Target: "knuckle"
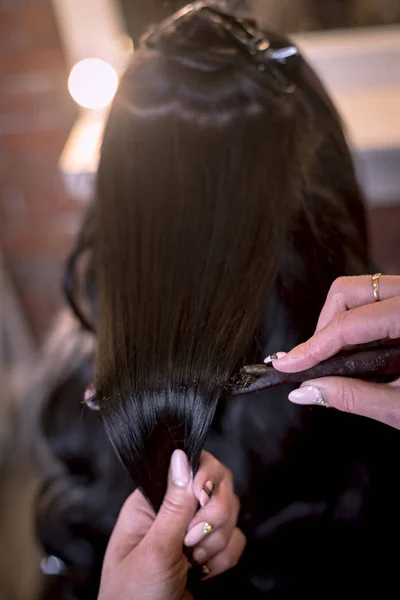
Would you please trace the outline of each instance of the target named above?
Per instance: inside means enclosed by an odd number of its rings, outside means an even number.
[[[350,313],[346,311],[339,313],[335,318],[335,328],[338,338],[342,345],[351,344],[352,342],[352,330],[349,324],[350,317]]]
[[[349,313],[347,312],[341,312],[335,317],[337,329],[338,329],[340,333],[344,328],[346,328],[348,321],[348,317]]]
[[[391,406],[389,409],[385,419],[381,419],[378,415],[378,420],[383,420],[383,422],[385,422],[389,425],[398,429],[400,428],[400,406],[397,402],[396,404]]]
[[[239,542],[241,546],[241,551],[242,553],[247,544],[247,539],[244,533],[239,529],[237,529],[239,540]]]
[[[220,567],[220,571],[224,572],[234,567],[237,563],[237,560],[235,563],[235,558],[233,557],[227,551],[223,553],[222,553],[219,559]]]
[[[237,565],[242,555],[246,545],[247,541],[245,536],[242,531],[236,528],[231,539],[234,543],[229,544],[224,551],[221,552],[218,556],[218,571],[223,572],[227,571]]]
[[[236,547],[235,550],[230,550],[230,551],[226,553],[225,562],[225,570],[235,567],[238,563],[240,559],[242,554],[242,550],[240,550],[240,553]]]
[[[390,383],[390,387],[396,388],[400,388],[400,379],[396,379],[396,380]],[[400,401],[400,398],[399,399]]]
[[[225,469],[225,467],[223,463],[212,454],[210,452],[203,450],[202,454],[212,465],[215,470]]]
[[[215,517],[215,521],[218,525],[222,525],[226,523],[228,520],[230,516],[231,512],[226,504],[221,500],[217,498],[215,501],[214,505]]]
[[[159,540],[160,543],[155,544],[153,540],[146,539],[142,546],[142,556],[155,568],[153,569],[161,568],[164,563],[167,550],[163,540]]]
[[[311,341],[304,343],[304,354],[306,358],[314,364],[318,363],[321,359],[318,350]]]
[[[229,483],[232,485],[234,480],[232,471],[228,468],[224,466],[225,474],[225,476]]]
[[[338,392],[337,397],[337,408],[342,411],[347,413],[354,414],[356,410],[357,402],[356,397],[357,395],[351,384],[345,386]]]
[[[217,552],[221,552],[226,546],[228,542],[228,540],[227,536],[224,532],[220,531],[216,531],[213,535],[212,542],[213,549]]]
[[[391,312],[389,316],[387,328],[387,336],[390,339],[396,339],[400,337],[400,296],[396,296],[396,297],[390,300],[392,308]]]
[[[175,495],[166,495],[163,501],[163,512],[176,515],[182,512],[183,504],[180,498]]]
[[[347,308],[347,302],[352,283],[355,278],[353,277],[338,277],[332,284],[329,291],[327,298],[327,303],[332,306],[339,310],[345,311]]]
[[[243,553],[247,543],[247,539],[241,530],[236,529],[236,542],[235,546],[231,552],[231,562],[232,566],[236,566],[240,559]]]
[[[232,501],[232,509],[233,513],[235,516],[235,521],[237,521],[239,515],[240,509],[240,502],[239,498],[235,495],[234,494]]]
[[[222,463],[212,454],[204,450],[203,449],[202,456],[209,461],[211,465],[212,463],[213,468],[214,468],[218,469],[223,467]]]
[[[157,550],[150,555],[146,556],[146,563],[151,564],[152,572],[155,575],[162,573],[166,570],[166,562],[165,557],[168,554],[160,552],[162,550]]]
[[[331,297],[338,296],[338,295],[342,296],[344,291],[347,287],[347,284],[350,278],[342,276],[335,279],[332,284],[330,288],[329,293],[328,295]]]
[[[132,508],[140,495],[140,492],[137,488],[125,501],[121,509],[120,514],[127,512],[132,510]]]

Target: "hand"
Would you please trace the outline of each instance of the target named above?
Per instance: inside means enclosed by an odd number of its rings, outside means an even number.
[[[194,553],[201,551],[199,560],[202,564],[208,561],[209,577],[214,576],[234,566],[242,554],[245,544],[245,537],[236,527],[239,505],[232,488],[232,477],[229,471],[210,454],[203,452],[198,472],[193,482],[186,454],[178,450],[172,455],[168,487],[163,504],[157,516],[139,491],[134,492],[125,503],[109,543],[104,562],[99,596],[97,600],[138,600],[181,600],[184,593],[190,564],[183,552],[184,540],[194,548]],[[199,502],[205,506],[196,512]],[[205,524],[212,525],[211,531]]]
[[[374,302],[370,276],[338,278],[333,284],[319,318],[315,334],[307,341],[272,363],[275,369],[285,372],[297,372],[313,367],[318,363],[334,355],[347,345],[364,344],[375,340],[400,338],[400,276],[381,276],[379,282],[380,302]],[[295,403],[304,405],[317,403],[344,411],[369,417],[400,429],[400,380],[387,384],[377,384],[337,377],[331,377],[304,382],[300,389],[289,394],[289,399]]]
[[[222,464],[207,452],[203,452],[201,458],[199,469],[194,479],[193,486],[193,491],[202,508],[196,514],[190,523],[184,542],[193,552],[193,557],[196,562],[202,565],[207,564],[207,568],[210,572],[208,579],[224,572],[236,565],[242,554],[246,544],[246,539],[244,535],[236,526],[240,508],[239,499],[234,495],[232,473]],[[207,523],[212,529],[208,534],[204,534]]]

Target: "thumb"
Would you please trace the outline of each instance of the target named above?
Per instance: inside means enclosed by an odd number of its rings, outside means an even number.
[[[373,383],[346,378],[334,377],[327,377],[306,382],[297,390],[289,394],[289,399],[296,404],[309,405],[313,404],[332,407],[342,411],[368,417],[396,428],[400,430],[400,388],[392,385]]]
[[[171,458],[168,487],[161,507],[149,533],[151,538],[159,545],[161,544],[163,548],[163,552],[167,552],[178,555],[182,555],[183,542],[190,523],[198,507],[198,501],[195,496],[193,490],[193,483],[191,470],[187,456],[182,450],[175,450]]]

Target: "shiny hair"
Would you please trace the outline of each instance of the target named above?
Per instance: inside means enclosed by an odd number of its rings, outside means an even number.
[[[151,30],[143,39],[121,81],[105,129],[98,172],[95,212],[95,262],[99,299],[96,316],[98,337],[95,383],[101,415],[112,444],[134,480],[157,510],[164,495],[170,456],[175,447],[187,452],[194,471],[219,399],[228,380],[244,362],[259,331],[267,301],[299,222],[308,228],[308,236],[318,238],[323,252],[332,253],[332,231],[320,230],[319,219],[350,220],[352,210],[361,210],[353,204],[360,196],[338,117],[317,78],[290,41],[270,33],[259,34],[252,24],[243,24],[199,2]],[[306,258],[309,248],[301,249]]]
[[[269,572],[276,582],[294,572],[287,558],[287,547],[315,529],[324,537],[325,514],[316,524],[285,509],[291,503],[305,505],[314,519],[316,497],[334,505],[345,478],[349,488],[354,484],[354,422],[345,427],[347,415],[297,409],[285,401],[286,388],[251,397],[223,397],[225,385],[245,362],[261,361],[262,353],[290,348],[311,335],[331,282],[340,275],[355,275],[368,271],[368,252],[362,198],[338,115],[314,72],[286,38],[258,30],[252,25],[193,9],[184,19],[173,18],[152,29],[139,45],[118,89],[105,132],[95,199],[88,212],[66,270],[65,289],[72,308],[84,328],[96,332],[94,348],[82,356],[72,347],[70,367],[42,398],[40,431],[58,469],[48,469],[36,509],[38,536],[46,552],[65,563],[65,574],[51,580],[43,598],[96,599],[101,561],[117,512],[132,486],[105,435],[103,424],[123,464],[157,509],[163,496],[170,454],[175,447],[186,449],[194,470],[211,422],[208,448],[233,470],[244,513],[240,524],[249,538],[250,553],[243,588],[255,574]],[[97,401],[102,412],[82,413],[83,393],[92,376],[93,353],[96,357]],[[228,592],[217,578],[203,585],[205,597],[220,597]],[[283,507],[288,521],[283,528],[284,543],[278,548],[274,530],[283,522],[275,513]],[[271,490],[269,475],[276,482],[275,466],[283,468],[285,474]],[[327,473],[329,486],[321,488],[314,471]],[[339,426],[344,439],[343,448],[332,449]],[[263,525],[269,514],[275,515],[273,531]],[[306,464],[307,478],[298,477],[299,464]],[[234,571],[232,588],[237,594],[241,585]],[[261,53],[253,44],[256,38],[270,54]],[[299,435],[303,453],[292,452]],[[207,596],[208,590],[221,585],[222,592]],[[58,363],[59,352],[51,350],[52,361]],[[314,452],[326,440],[325,452]],[[53,592],[52,582],[62,590]]]

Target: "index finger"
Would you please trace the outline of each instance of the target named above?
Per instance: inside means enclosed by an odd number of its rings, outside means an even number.
[[[203,499],[207,500],[207,496],[204,496],[204,493],[211,495],[214,489],[226,478],[232,482],[232,473],[219,461],[211,454],[206,451],[202,451],[201,458],[198,470],[194,479],[193,488],[195,495],[202,506],[203,504]]]
[[[333,282],[328,294],[317,324],[316,332],[322,329],[340,313],[365,305],[375,303],[373,292],[371,275],[348,277],[340,277]],[[400,276],[391,276],[381,275],[379,279],[379,296],[382,301],[400,295]]]
[[[386,338],[395,339],[400,338],[400,296],[370,305],[364,306],[340,313],[329,323],[306,342],[298,346],[282,358],[274,361],[274,368],[283,372],[297,372],[308,369],[338,353],[344,346],[362,344]]]

